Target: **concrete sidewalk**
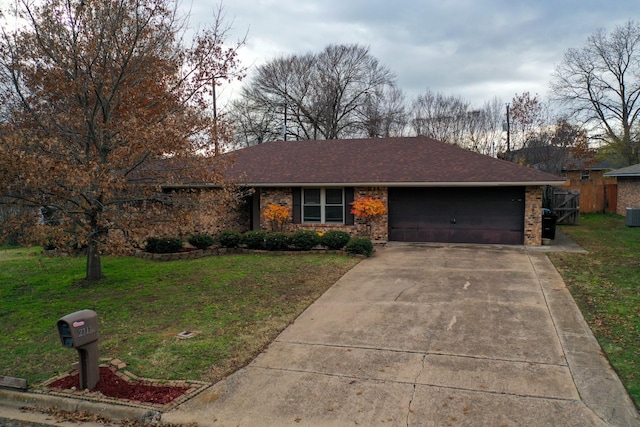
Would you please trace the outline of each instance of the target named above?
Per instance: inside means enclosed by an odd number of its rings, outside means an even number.
[[[544,254],[513,247],[389,244],[351,270],[296,320],[253,363],[162,417],[162,421],[176,423],[195,422],[204,426],[346,426],[350,425],[429,426],[640,426],[637,411],[583,319],[559,275]]]

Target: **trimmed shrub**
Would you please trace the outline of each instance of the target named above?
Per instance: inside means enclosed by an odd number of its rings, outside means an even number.
[[[294,248],[299,250],[308,251],[320,243],[320,238],[316,232],[307,230],[297,230],[290,238],[290,243]]]
[[[240,244],[242,236],[240,232],[233,230],[226,230],[221,233],[218,237],[219,243],[220,241],[221,246],[228,248],[236,248]]]
[[[320,244],[332,250],[338,250],[344,248],[349,241],[351,236],[347,232],[338,230],[330,230],[322,235],[320,239]]]
[[[43,245],[43,249],[46,250],[54,250],[56,249],[56,245],[55,244],[51,239],[47,238],[46,242]]]
[[[283,232],[272,232],[266,234],[265,245],[266,249],[273,251],[280,250],[284,250],[288,249],[289,243],[289,235]]]
[[[193,246],[199,249],[206,249],[214,244],[214,238],[207,234],[202,233],[198,233],[189,237],[188,242]]]
[[[364,255],[368,257],[373,254],[373,244],[369,238],[359,237],[354,237],[350,239],[345,248],[348,253],[355,254],[360,254]]]
[[[151,253],[171,253],[178,252],[183,247],[183,243],[180,238],[164,237],[152,237],[147,239],[145,250]]]
[[[266,232],[261,230],[254,230],[246,232],[242,235],[241,243],[246,245],[250,249],[264,249],[265,247]]]

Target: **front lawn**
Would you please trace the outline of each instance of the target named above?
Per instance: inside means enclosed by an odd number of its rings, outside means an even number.
[[[558,228],[587,250],[590,254],[554,253],[549,256],[563,277],[570,291],[599,342],[637,405],[640,403],[640,228],[625,227],[625,218],[617,215],[603,214],[581,214],[579,226],[562,226]]]
[[[0,339],[0,374],[27,379],[31,386],[66,371],[78,358],[76,350],[61,347],[56,328],[57,319],[82,308],[98,312],[100,332],[99,349],[100,357],[118,358],[129,364],[129,369],[137,375],[150,378],[216,381],[250,361],[310,304],[360,260],[354,257],[336,254],[298,254],[289,256],[268,254],[218,256],[185,261],[157,262],[132,258],[104,257],[103,262],[106,279],[96,285],[82,286],[85,258],[50,258],[42,255],[40,249],[0,248],[0,319],[4,327]],[[180,340],[175,335],[186,330],[199,332],[194,338]]]

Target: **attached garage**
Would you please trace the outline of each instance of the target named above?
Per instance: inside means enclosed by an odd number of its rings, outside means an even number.
[[[438,187],[416,188],[390,187],[389,192],[389,240],[395,241],[500,244],[523,244],[524,235],[525,187]]]

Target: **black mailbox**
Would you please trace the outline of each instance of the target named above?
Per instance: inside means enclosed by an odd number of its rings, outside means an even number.
[[[57,323],[60,338],[63,346],[73,348],[77,348],[82,347],[89,343],[97,341],[99,337],[98,330],[97,313],[92,310],[81,310],[62,317]]]
[[[80,388],[94,390],[99,380],[99,373],[98,350],[97,342],[99,337],[97,313],[92,310],[81,310],[65,316],[58,320],[57,326],[62,345],[69,348],[75,348],[78,352],[80,360],[79,376]]]

